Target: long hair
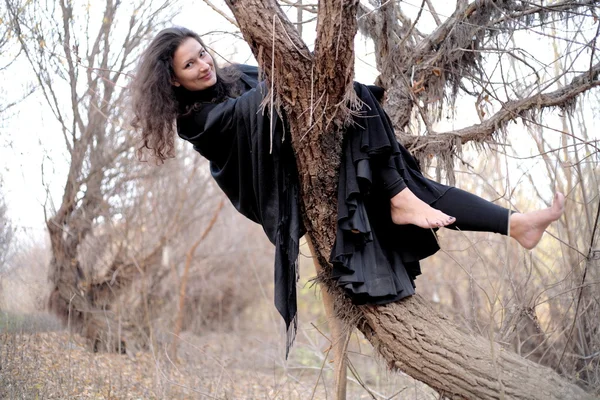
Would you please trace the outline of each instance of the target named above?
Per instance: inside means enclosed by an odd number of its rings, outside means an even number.
[[[141,132],[141,143],[138,149],[138,156],[140,160],[145,149],[150,150],[153,156],[161,162],[174,156],[175,121],[180,111],[175,89],[172,84],[174,76],[173,57],[176,50],[182,42],[188,38],[193,38],[206,48],[197,33],[182,27],[170,27],[159,32],[142,55],[134,78],[131,85],[133,117],[131,124],[135,130]],[[227,95],[237,96],[233,83],[236,77],[233,68],[228,68],[224,71],[217,68],[215,63],[215,69],[217,77],[217,91],[223,99]]]

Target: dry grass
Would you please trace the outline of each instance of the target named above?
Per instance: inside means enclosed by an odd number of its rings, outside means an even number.
[[[333,387],[330,364],[319,347],[324,344],[316,330],[308,329],[302,332],[289,360],[283,362],[281,348],[273,340],[281,342],[283,337],[270,336],[259,328],[253,331],[213,332],[200,336],[185,333],[181,338],[178,361],[174,363],[167,355],[167,344],[157,344],[151,351],[125,355],[91,352],[84,338],[61,330],[47,331],[57,327],[51,316],[19,316],[3,312],[0,339],[0,398],[5,399],[278,399],[332,399]],[[435,399],[435,395],[431,389],[404,376],[386,373],[369,354],[359,355],[360,347],[369,349],[361,339],[355,338],[351,357],[369,391],[358,384],[352,375],[347,398],[354,399],[390,398],[403,399]]]

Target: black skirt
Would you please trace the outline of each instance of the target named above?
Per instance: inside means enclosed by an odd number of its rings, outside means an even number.
[[[349,127],[345,136],[339,174],[338,199],[338,222],[336,238],[330,260],[333,265],[333,276],[351,298],[355,304],[384,304],[415,294],[414,278],[421,273],[418,261],[435,253],[439,248],[434,230],[420,228],[413,225],[396,225],[391,220],[390,198],[401,190],[407,187],[419,198],[430,205],[451,188],[423,177],[417,162],[407,150],[397,142],[391,123],[374,94],[367,86],[355,83],[355,91],[363,104],[361,112],[354,119],[354,124]]]

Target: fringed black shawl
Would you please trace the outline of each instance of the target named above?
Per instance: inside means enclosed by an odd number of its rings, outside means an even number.
[[[272,138],[269,114],[261,109],[261,104],[267,93],[264,83],[259,83],[257,68],[239,65],[241,83],[246,91],[238,98],[227,98],[218,104],[210,103],[215,96],[210,89],[199,92],[178,92],[180,106],[196,105],[191,112],[181,115],[176,122],[179,136],[193,144],[194,148],[209,160],[212,175],[238,211],[262,226],[268,238],[276,246],[275,265],[275,305],[285,321],[287,329],[286,357],[295,334],[297,325],[296,287],[299,240],[304,233],[300,212],[298,174],[289,138],[283,138],[287,131],[285,123],[277,116]],[[389,119],[378,103],[383,93],[381,88],[369,87],[356,83],[355,89],[364,106],[345,136],[338,187],[338,222],[336,242],[332,250],[333,275],[356,304],[390,302],[414,294],[414,277],[420,273],[418,261],[439,249],[433,232],[413,226],[397,226],[391,222],[389,196],[379,188],[379,170],[382,165],[398,169],[407,186],[420,198],[430,203],[440,197],[448,188],[423,178],[414,159],[396,140]]]
[[[270,119],[267,112],[262,110],[260,105],[267,91],[264,84],[257,81],[257,68],[240,66],[242,73],[241,79],[246,92],[236,98],[229,98],[218,104],[208,103],[213,96],[210,90],[184,93],[180,98],[180,103],[198,103],[192,112],[177,118],[177,128],[179,136],[193,144],[194,148],[210,161],[211,174],[237,210],[242,214],[262,226],[268,238],[276,246],[275,263],[275,306],[285,321],[287,330],[287,354],[295,335],[297,324],[296,284],[297,280],[297,262],[299,250],[299,239],[304,233],[299,210],[298,174],[289,138],[283,141],[285,126],[280,118],[276,118],[273,137],[271,137]]]

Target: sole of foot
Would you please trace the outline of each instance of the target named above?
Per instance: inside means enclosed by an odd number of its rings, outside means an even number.
[[[514,238],[523,247],[529,250],[534,248],[540,241],[547,227],[553,222],[559,219],[564,212],[565,197],[562,193],[557,192],[554,197],[552,206],[548,208],[525,213],[516,213],[511,215],[510,220],[510,236]]]
[[[418,198],[407,188],[406,188],[391,199],[391,212],[392,220],[395,224],[402,225],[406,225],[410,224],[418,226],[422,228],[429,229],[443,227],[454,223],[457,219],[433,208]]]

